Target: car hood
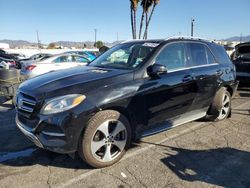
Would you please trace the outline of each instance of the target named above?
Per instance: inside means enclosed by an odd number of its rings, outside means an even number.
[[[56,71],[50,72],[30,79],[22,83],[19,88],[19,91],[30,94],[32,96],[37,97],[42,94],[45,95],[53,95],[53,93],[57,92],[69,93],[74,92],[80,93],[84,90],[88,90],[95,89],[99,87],[124,81],[124,79],[133,79],[133,75],[132,71],[128,70],[112,69],[107,69],[88,66],[82,66],[73,68]],[[116,78],[120,76],[123,78]]]

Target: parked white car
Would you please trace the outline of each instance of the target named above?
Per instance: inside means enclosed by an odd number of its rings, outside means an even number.
[[[25,80],[39,75],[53,71],[70,68],[74,67],[79,66],[87,65],[89,62],[89,60],[82,56],[77,55],[65,54],[59,54],[61,55],[56,55],[49,58],[47,58],[41,61],[34,61],[26,62],[26,63],[22,65],[21,72],[21,76],[22,80]]]

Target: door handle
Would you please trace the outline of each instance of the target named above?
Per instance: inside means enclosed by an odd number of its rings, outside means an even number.
[[[188,75],[184,76],[182,80],[183,82],[187,82],[193,80],[193,77],[191,75]]]

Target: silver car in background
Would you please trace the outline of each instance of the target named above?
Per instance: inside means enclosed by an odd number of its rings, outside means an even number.
[[[33,77],[46,73],[53,71],[70,68],[78,66],[83,66],[88,64],[89,62],[90,61],[86,58],[82,56],[77,55],[65,54],[58,54],[60,55],[55,55],[53,56],[40,61],[33,61],[27,62],[21,66],[21,78],[22,80],[26,80]]]

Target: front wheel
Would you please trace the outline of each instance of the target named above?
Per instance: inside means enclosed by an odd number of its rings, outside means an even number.
[[[227,118],[229,115],[231,111],[231,96],[229,92],[223,87],[216,93],[215,97],[210,109],[209,114],[211,114],[211,118],[210,119],[215,121],[219,121]]]
[[[80,141],[79,148],[79,154],[83,160],[93,167],[100,168],[104,167],[109,166],[119,161],[125,153],[130,143],[131,137],[131,130],[129,122],[125,116],[116,111],[109,110],[99,112],[92,117],[87,126]]]

